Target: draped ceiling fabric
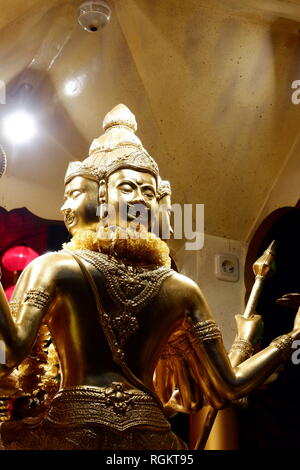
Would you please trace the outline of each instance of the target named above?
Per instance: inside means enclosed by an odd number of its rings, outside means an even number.
[[[24,205],[41,217],[60,220],[59,208],[63,192],[63,178],[69,161],[85,159],[91,141],[101,133],[101,122],[106,113],[118,103],[125,103],[137,117],[139,128],[137,134],[150,154],[158,163],[162,177],[171,181],[174,203],[205,204],[205,234],[247,242],[260,216],[262,208],[268,206],[267,214],[274,208],[295,205],[299,196],[297,175],[300,143],[300,107],[292,102],[292,83],[300,77],[299,50],[300,0],[108,0],[113,10],[110,25],[97,33],[88,33],[81,28],[77,20],[77,9],[83,0],[0,0],[0,44],[1,78],[7,85],[7,104],[0,107],[0,118],[18,105],[18,95],[24,84],[29,85],[26,103],[40,124],[38,135],[29,145],[7,149],[8,164],[6,173],[1,180],[2,205],[10,209]],[[271,199],[271,209],[268,200],[280,174],[286,174],[285,190],[276,190]]]

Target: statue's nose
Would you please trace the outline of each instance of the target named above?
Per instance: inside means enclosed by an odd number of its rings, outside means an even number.
[[[148,202],[141,189],[142,188],[138,188],[136,189],[134,197],[131,203],[135,205],[141,204],[142,205],[146,205],[144,206],[148,207]]]
[[[139,214],[137,215],[142,215],[148,212],[150,208],[148,203],[147,202],[144,198],[136,198],[130,205],[132,209],[136,211]]]

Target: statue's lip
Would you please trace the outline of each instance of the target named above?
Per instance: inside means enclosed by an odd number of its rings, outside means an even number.
[[[76,214],[66,214],[64,217],[64,221],[66,225],[70,226],[75,225],[73,224],[77,222],[77,219],[75,215]]]

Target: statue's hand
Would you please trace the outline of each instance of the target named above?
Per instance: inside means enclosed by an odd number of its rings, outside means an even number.
[[[300,293],[290,293],[284,295],[280,298],[276,300],[276,303],[281,306],[285,306],[289,308],[293,308],[297,309],[298,308],[294,322],[294,330],[299,330],[300,328]]]
[[[242,315],[239,314],[235,316],[237,326],[238,334],[238,338],[248,341],[254,346],[260,341],[263,335],[263,331],[264,327],[262,319],[260,315],[253,315],[247,319]]]
[[[300,330],[300,307],[299,307],[295,317],[294,324],[294,330]]]

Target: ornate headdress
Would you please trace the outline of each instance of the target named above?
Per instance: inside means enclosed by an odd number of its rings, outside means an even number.
[[[151,173],[157,180],[159,199],[171,194],[170,184],[166,181],[162,181],[159,175],[159,170],[157,164],[144,148],[140,140],[135,134],[137,127],[137,123],[134,115],[125,105],[119,104],[105,116],[103,123],[104,134],[93,140],[89,150],[89,157],[82,161],[71,162],[68,167],[65,178],[65,185],[76,176],[81,176],[98,182],[102,179],[107,179],[109,175],[118,170],[124,168],[128,168]]]

